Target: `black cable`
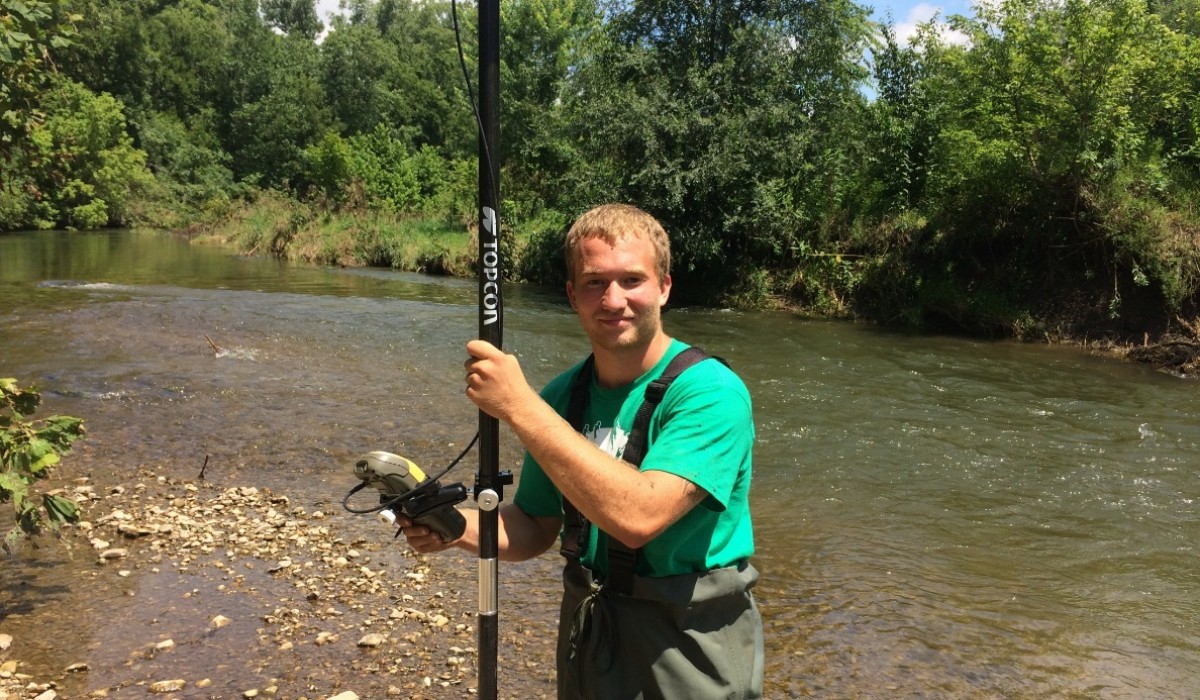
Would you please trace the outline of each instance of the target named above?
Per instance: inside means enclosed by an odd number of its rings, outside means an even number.
[[[466,61],[460,32],[457,9],[457,0],[451,0],[452,21],[457,51],[469,102],[476,122],[485,165],[492,188],[493,193],[499,193],[498,184],[492,175],[494,171],[490,148],[474,93]]]
[[[485,170],[491,185],[491,191],[499,199],[499,187],[494,175],[496,170],[493,166],[491,147],[488,141],[472,85],[461,38],[457,9],[457,0],[451,0],[452,21],[460,67],[462,71],[468,99],[476,123]],[[503,327],[499,326],[496,338],[501,348],[503,345]]]
[[[441,472],[427,481],[431,482],[436,481],[447,474],[450,470],[460,462],[477,442],[479,438],[478,430],[472,439],[463,451]]]

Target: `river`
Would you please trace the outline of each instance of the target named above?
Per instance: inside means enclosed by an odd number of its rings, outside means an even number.
[[[1192,698],[1200,696],[1200,395],[1196,382],[1068,348],[898,334],[856,324],[807,320],[785,313],[680,308],[663,316],[668,332],[725,358],[743,376],[753,396],[758,434],[752,498],[761,582],[757,592],[766,627],[768,697],[838,698]],[[353,481],[348,466],[362,451],[387,448],[427,465],[443,465],[471,440],[477,413],[462,395],[463,344],[477,331],[476,282],[373,269],[318,268],[239,256],[148,231],[0,234],[0,372],[45,391],[45,410],[86,418],[89,434],[67,462],[133,470],[150,465],[190,479],[207,460],[210,478],[259,483],[307,503],[336,504]],[[582,332],[558,291],[508,285],[504,342],[537,387],[587,352]],[[9,601],[0,607],[0,633],[14,612],[36,616],[39,595],[89,583],[56,580],[57,556],[43,546],[33,567],[9,559],[0,578]],[[553,556],[538,564],[502,566],[501,609],[525,587],[545,584]],[[507,469],[519,466],[519,445],[503,431],[500,455]],[[474,457],[451,477],[471,483]]]

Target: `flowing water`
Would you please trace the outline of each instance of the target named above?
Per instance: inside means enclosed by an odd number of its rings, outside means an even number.
[[[891,334],[852,324],[806,321],[787,314],[676,309],[664,316],[668,332],[728,359],[754,395],[758,435],[753,500],[761,582],[757,592],[766,627],[768,697],[838,698],[1200,698],[1200,389],[1196,382],[1063,348]],[[83,463],[130,471],[150,466],[190,479],[207,460],[211,478],[263,485],[291,494],[294,501],[334,507],[352,481],[347,465],[365,449],[390,449],[428,465],[447,463],[472,437],[477,413],[462,395],[463,346],[478,328],[475,281],[362,269],[315,268],[236,256],[155,233],[104,232],[0,235],[0,375],[35,383],[46,393],[45,411],[85,417],[90,433],[65,465]],[[537,387],[587,352],[582,332],[557,292],[510,285],[506,290],[505,343]],[[55,574],[70,568],[45,549],[6,562],[0,574],[0,631],[38,614],[38,605],[95,582]],[[553,596],[553,555],[531,564],[502,566],[501,607],[523,604],[523,591],[536,587]],[[103,648],[103,632],[93,623],[54,632],[86,638],[59,642]],[[506,469],[519,464],[519,446],[505,431],[500,450]],[[473,463],[451,477],[470,483]],[[556,615],[552,601],[529,614]],[[469,592],[474,570],[460,574]]]

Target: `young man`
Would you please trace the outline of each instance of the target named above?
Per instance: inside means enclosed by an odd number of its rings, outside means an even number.
[[[758,574],[748,561],[754,550],[748,501],[754,433],[749,393],[738,377],[715,358],[701,361],[677,375],[651,416],[637,468],[622,458],[647,388],[687,346],[665,334],[660,317],[671,291],[669,240],[659,223],[648,214],[629,205],[609,204],[583,214],[569,231],[565,245],[569,275],[566,294],[592,344],[593,356],[551,381],[539,395],[526,381],[516,358],[479,339],[468,343],[466,394],[480,409],[509,425],[527,450],[515,499],[500,508],[499,558],[515,562],[540,555],[561,538],[567,559],[558,647],[559,698],[758,698],[762,695],[763,647],[761,620],[751,592]],[[426,528],[401,520],[409,543],[419,552],[434,552],[450,546]],[[466,509],[467,531],[453,545],[478,553],[478,512]]]

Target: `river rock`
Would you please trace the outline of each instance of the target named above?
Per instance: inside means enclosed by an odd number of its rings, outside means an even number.
[[[351,691],[345,691],[334,696],[330,696],[327,700],[359,700],[359,696],[355,692]]]
[[[34,700],[55,700],[57,697],[57,693],[52,689],[43,692],[35,697]]]
[[[143,526],[127,523],[122,523],[117,527],[118,532],[127,537],[132,538],[137,538],[146,536],[157,533],[156,528]]]
[[[384,635],[377,633],[370,633],[361,638],[357,643],[357,646],[362,647],[378,647],[386,641],[386,637]]]
[[[159,681],[151,684],[149,688],[150,692],[160,694],[174,692],[181,690],[185,687],[186,681],[182,679],[173,679],[171,680]]]
[[[13,640],[13,636],[6,634],[0,634],[0,651],[6,650],[10,647]]]

